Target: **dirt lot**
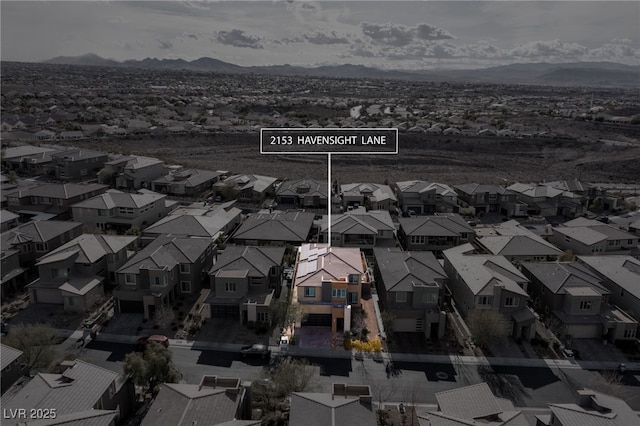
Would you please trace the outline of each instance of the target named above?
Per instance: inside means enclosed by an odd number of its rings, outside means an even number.
[[[580,142],[573,140],[489,138],[408,134],[401,133],[399,139],[399,155],[333,155],[332,160],[332,179],[341,182],[392,182],[416,179],[454,184],[476,182],[486,183],[523,182],[576,178],[593,182],[635,182],[640,174],[640,146],[609,146],[600,142]],[[266,175],[281,178],[304,178],[327,179],[327,158],[322,155],[260,155],[258,133],[220,133],[208,135],[172,135],[83,142],[84,147],[115,152],[145,155],[159,158],[170,164],[181,164],[197,168]]]

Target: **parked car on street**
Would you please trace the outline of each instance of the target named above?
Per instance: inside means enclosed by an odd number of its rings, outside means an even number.
[[[240,351],[243,357],[258,357],[266,359],[271,357],[271,351],[267,345],[261,344],[254,344],[242,347]]]

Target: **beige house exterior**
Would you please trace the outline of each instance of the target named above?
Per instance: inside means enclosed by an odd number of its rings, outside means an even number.
[[[301,326],[309,325],[330,326],[333,332],[350,330],[351,320],[351,308],[356,307],[361,307],[361,299],[364,286],[367,292],[370,286],[370,278],[368,273],[366,260],[359,248],[330,247],[323,244],[305,244],[299,248],[293,283],[293,301],[299,304],[304,315]]]

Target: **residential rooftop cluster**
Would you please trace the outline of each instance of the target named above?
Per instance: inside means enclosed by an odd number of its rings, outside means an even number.
[[[559,356],[569,353],[578,339],[600,339],[625,348],[637,357],[638,323],[640,316],[640,213],[636,210],[638,185],[610,186],[576,180],[498,185],[473,183],[457,185],[427,181],[331,183],[309,179],[293,180],[235,172],[189,169],[153,158],[121,155],[53,145],[17,145],[2,149],[2,301],[9,302],[27,293],[31,305],[58,304],[66,311],[84,314],[111,299],[116,316],[134,312],[150,320],[164,307],[173,307],[182,297],[206,294],[197,321],[232,319],[244,325],[272,325],[273,305],[288,291],[304,315],[285,334],[294,339],[297,330],[315,326],[341,334],[352,331],[364,301],[374,299],[376,310],[391,317],[391,323],[379,322],[379,338],[392,340],[392,333],[413,333],[433,342],[446,337],[450,312],[470,331],[476,312],[495,312],[501,319],[500,333],[516,342],[540,339],[537,323],[544,323]],[[184,411],[191,400],[228,406],[229,413],[247,413],[241,385],[230,379],[202,378],[217,385],[166,384],[150,410],[145,421],[151,425],[155,414],[199,416],[195,410]],[[458,413],[438,398],[439,410],[417,415],[422,425],[436,418],[494,419],[518,415],[516,409],[496,403],[491,413]],[[73,419],[103,417],[107,423],[117,417],[113,395],[130,391],[112,374],[116,388],[105,387],[103,411],[84,412],[97,404],[95,400],[68,413]],[[305,424],[296,412],[313,401],[338,415],[352,399],[335,399],[326,394],[293,394],[290,424]],[[15,399],[37,385],[55,393],[60,381],[71,380],[72,388],[80,385],[80,377],[66,378],[71,372],[95,368],[82,361],[64,363],[60,377],[43,375],[31,380]],[[540,424],[556,424],[563,415],[583,409],[551,404],[552,414]],[[460,350],[474,351],[483,345],[480,337],[470,332],[460,338]],[[585,398],[607,406],[612,400],[603,395],[585,393]],[[358,409],[370,410],[359,394]],[[172,337],[187,338],[186,330],[180,329]],[[11,316],[3,311],[3,321]]]

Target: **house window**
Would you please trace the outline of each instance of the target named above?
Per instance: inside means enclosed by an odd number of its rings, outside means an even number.
[[[100,209],[99,211],[98,209],[98,216],[103,216],[101,217],[109,216],[109,210],[104,209]]]
[[[180,286],[181,292],[184,293],[191,293],[191,282],[189,281],[181,281]]]
[[[235,292],[236,290],[236,283],[225,283],[225,291],[228,292]]]
[[[157,286],[166,286],[167,282],[167,278],[166,276],[162,276],[162,277],[157,276],[155,277],[154,278],[154,284]]]
[[[633,240],[632,239],[628,239],[627,241],[627,245],[631,245],[633,244]]]
[[[351,304],[357,304],[358,302],[358,293],[354,292],[350,292],[352,293],[348,293],[348,302]]]
[[[427,303],[429,304],[433,303],[437,303],[438,299],[438,295],[437,293],[433,293],[429,292],[431,293],[424,293],[422,298],[423,302],[423,303]]]
[[[493,296],[479,296],[478,299],[478,305],[491,305],[493,304],[492,297]]]
[[[519,298],[515,297],[506,297],[505,299],[504,306],[507,307],[515,307],[519,306]]]
[[[125,274],[125,283],[128,284],[136,284],[136,276],[133,274]]]
[[[407,293],[405,292],[395,292],[395,301],[398,303],[406,303],[407,299]]]
[[[334,289],[336,288],[332,289],[332,298],[340,298],[345,299],[346,297],[346,289]]]
[[[415,244],[424,245],[426,240],[426,237],[424,236],[411,236],[410,238],[410,242],[411,244]]]
[[[267,322],[269,321],[269,317],[268,312],[257,312],[257,321],[262,322]]]
[[[461,233],[460,235],[460,239],[463,240],[467,240],[468,238],[468,233]]]
[[[182,274],[186,274],[190,273],[190,265],[188,264],[180,264],[180,273]]]
[[[60,206],[62,206],[64,204],[64,200],[62,199],[56,199],[56,204]]]
[[[47,251],[48,250],[48,246],[47,243],[36,243],[36,251],[41,252]]]
[[[624,332],[624,338],[635,338],[636,332],[636,330],[634,329],[626,329]]]
[[[580,310],[590,310],[592,306],[592,301],[588,301],[581,301],[579,307]]]
[[[307,297],[315,297],[315,288],[313,287],[304,287],[304,296]]]
[[[348,277],[348,282],[351,284],[358,284],[360,280],[360,276],[357,274],[350,274]]]

